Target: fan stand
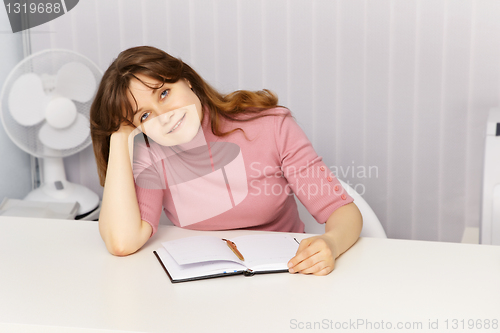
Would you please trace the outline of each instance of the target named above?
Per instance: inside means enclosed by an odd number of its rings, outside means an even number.
[[[99,197],[93,191],[82,185],[70,182],[66,179],[66,175],[64,167],[63,159],[59,157],[47,157],[43,159],[43,182],[40,187],[30,192],[24,199],[30,201],[53,202],[78,202],[79,204],[77,215],[83,215],[92,211],[98,207],[99,203]]]

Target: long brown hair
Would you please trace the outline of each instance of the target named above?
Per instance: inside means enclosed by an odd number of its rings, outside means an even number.
[[[104,186],[108,162],[111,134],[118,130],[123,122],[131,124],[135,110],[127,97],[127,93],[130,81],[138,73],[145,75],[165,83],[174,83],[181,79],[186,79],[191,84],[192,89],[199,98],[203,108],[208,108],[212,134],[219,136],[225,136],[233,131],[222,132],[220,128],[222,118],[240,121],[247,121],[268,115],[260,112],[277,106],[278,98],[274,93],[266,89],[254,92],[243,90],[239,90],[223,96],[200,77],[189,65],[159,49],[148,46],[141,46],[128,49],[122,52],[118,56],[104,73],[90,111],[90,129],[101,187]],[[251,117],[237,117],[243,114],[251,114]]]

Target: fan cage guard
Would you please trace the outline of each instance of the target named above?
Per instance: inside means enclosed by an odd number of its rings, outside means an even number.
[[[32,126],[25,126],[18,124],[9,111],[8,100],[12,86],[17,79],[24,74],[30,73],[34,73],[41,77],[45,74],[52,76],[56,76],[59,69],[64,65],[71,62],[79,62],[88,67],[93,74],[96,81],[96,86],[98,86],[102,76],[102,72],[94,62],[78,53],[67,50],[59,50],[49,49],[34,54],[21,61],[11,72],[6,80],[0,96],[1,102],[0,116],[6,132],[11,139],[19,148],[32,155],[40,158],[51,157],[66,157],[77,153],[83,150],[91,143],[91,139],[90,135],[79,145],[69,149],[57,150],[50,149],[43,144],[38,137],[39,130],[45,122],[45,120]],[[95,96],[95,91],[93,96],[89,101],[82,103],[73,100],[79,114],[83,115],[86,119],[90,119],[90,108]],[[26,98],[30,98],[30,92],[26,91]],[[50,95],[52,92],[45,90],[46,94]]]

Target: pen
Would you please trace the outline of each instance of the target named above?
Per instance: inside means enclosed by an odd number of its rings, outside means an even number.
[[[225,241],[228,246],[235,254],[240,260],[244,261],[244,258],[237,248],[235,244],[231,241],[226,239],[221,239],[224,241]]]

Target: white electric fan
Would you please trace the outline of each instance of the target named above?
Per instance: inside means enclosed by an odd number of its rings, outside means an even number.
[[[1,102],[0,116],[6,132],[15,144],[28,153],[41,159],[43,172],[41,186],[28,194],[24,200],[43,202],[79,202],[79,208],[77,215],[81,216],[93,211],[99,206],[99,198],[96,194],[84,186],[70,182],[66,179],[63,158],[78,153],[91,143],[89,116],[90,107],[102,74],[99,68],[92,61],[77,53],[66,50],[46,50],[27,57],[14,68],[6,79],[0,96]]]

